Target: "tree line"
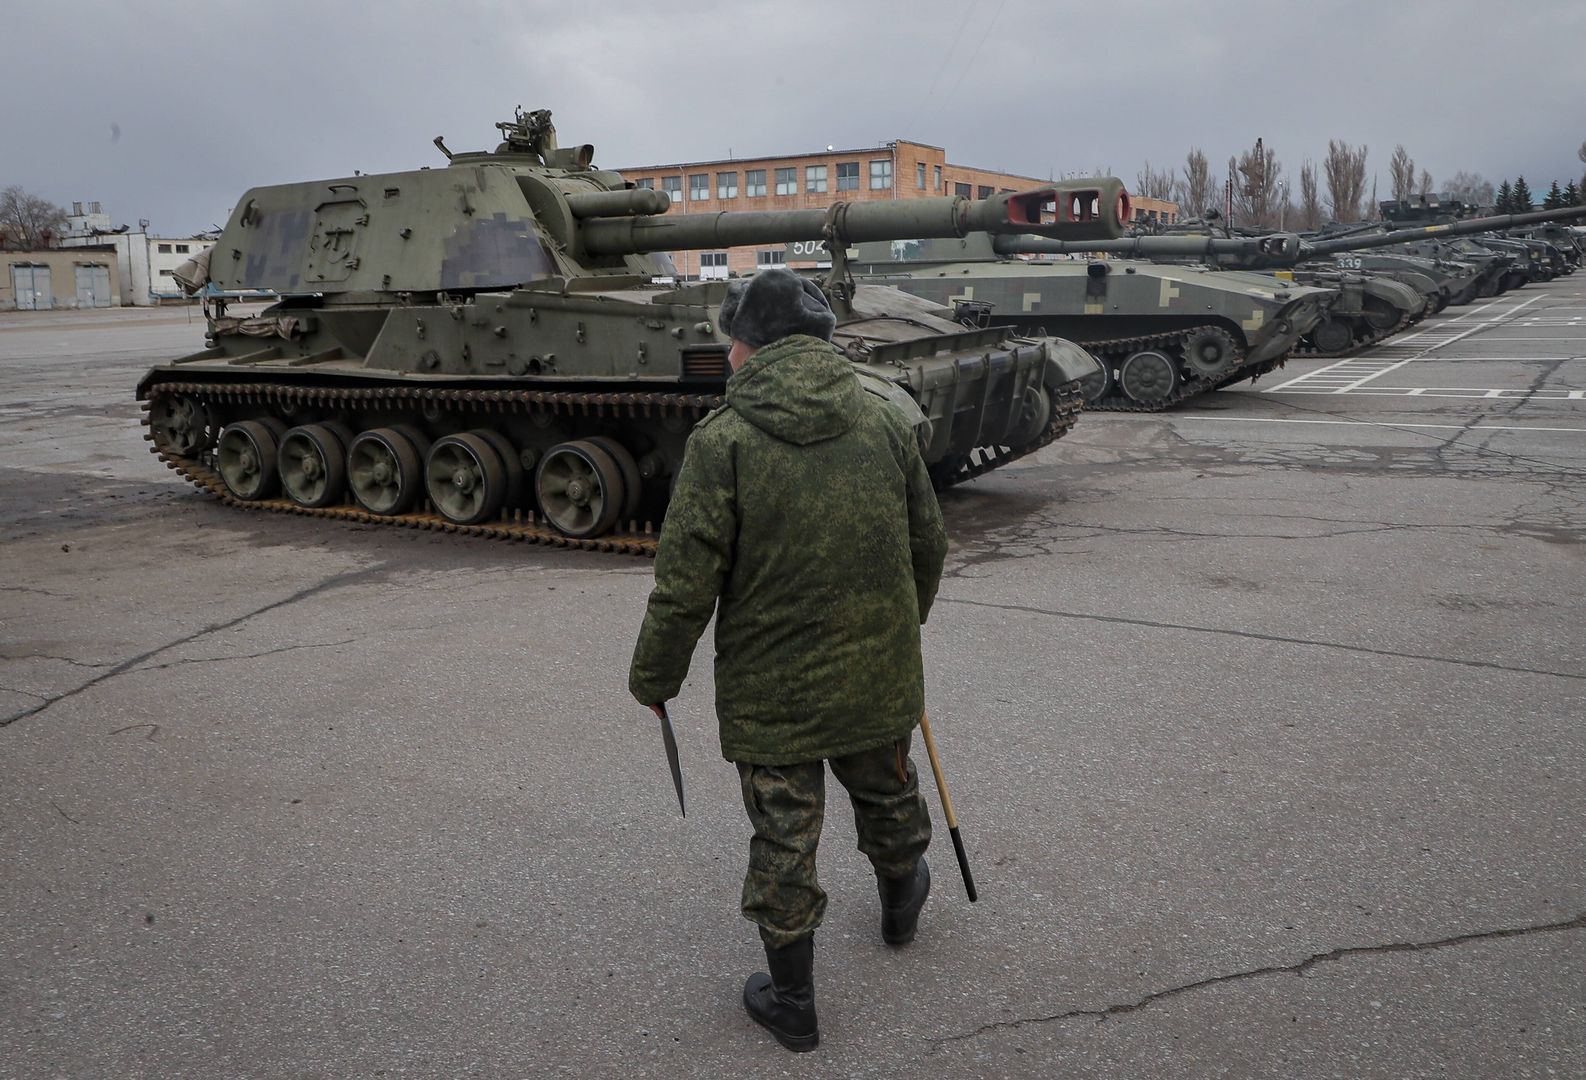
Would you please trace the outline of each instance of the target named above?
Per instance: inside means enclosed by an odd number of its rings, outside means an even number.
[[[1305,158],[1299,169],[1297,188],[1291,188],[1275,150],[1259,138],[1251,148],[1229,157],[1224,175],[1215,174],[1204,151],[1192,146],[1180,168],[1155,169],[1148,160],[1137,176],[1134,194],[1178,203],[1183,217],[1231,211],[1233,223],[1241,227],[1315,230],[1327,221],[1352,222],[1374,215],[1378,197],[1376,177],[1371,177],[1368,195],[1367,146],[1329,139],[1327,153],[1319,163]],[[1523,177],[1496,186],[1475,172],[1457,171],[1437,190],[1430,171],[1419,167],[1402,144],[1396,146],[1387,167],[1391,198],[1400,201],[1438,193],[1476,207],[1493,207],[1497,213],[1519,213],[1534,209],[1533,196]],[[1572,179],[1562,189],[1555,180],[1542,204],[1544,210],[1586,204],[1586,178],[1577,183]],[[1582,163],[1586,164],[1585,141],[1577,152]]]

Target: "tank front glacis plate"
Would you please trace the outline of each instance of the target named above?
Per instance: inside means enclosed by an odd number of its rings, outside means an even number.
[[[269,290],[285,295],[357,292],[423,292],[507,288],[563,272],[536,222],[511,167],[481,165],[365,176],[255,188],[244,194],[216,245],[210,263],[210,280],[223,290]]]

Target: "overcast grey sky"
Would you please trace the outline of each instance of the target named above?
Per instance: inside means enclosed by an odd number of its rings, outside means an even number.
[[[1201,146],[1220,175],[1229,156],[1263,136],[1295,183],[1302,159],[1320,160],[1330,137],[1366,143],[1385,198],[1389,155],[1398,142],[1439,182],[1461,169],[1495,181],[1523,173],[1535,192],[1582,174],[1576,151],[1586,137],[1586,1],[1304,2],[1043,3],[1026,0],[932,2],[648,0],[644,3],[311,2],[15,2],[4,4],[6,103],[0,109],[0,186],[18,183],[61,204],[98,198],[117,224],[148,217],[153,231],[180,235],[219,223],[250,185],[442,164],[429,139],[443,133],[454,150],[488,147],[515,104],[553,109],[562,143],[594,142],[597,164],[614,166],[876,144],[903,137],[946,147],[950,161],[1042,176],[1109,166],[1130,185],[1143,162],[1177,166],[1190,146]]]

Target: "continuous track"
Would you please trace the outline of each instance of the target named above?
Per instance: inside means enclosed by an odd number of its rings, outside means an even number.
[[[1242,348],[1232,369],[1222,375],[1181,380],[1167,396],[1155,402],[1140,402],[1128,397],[1114,382],[1103,397],[1086,405],[1088,409],[1109,411],[1150,412],[1163,411],[1199,394],[1247,379],[1253,379],[1283,365],[1286,356],[1258,364],[1241,366],[1244,354]],[[1115,362],[1134,352],[1144,349],[1182,349],[1183,343],[1192,336],[1207,330],[1226,331],[1216,324],[1204,324],[1166,333],[1082,342],[1083,347],[1105,361]]]
[[[677,415],[694,422],[724,402],[718,394],[654,393],[591,393],[518,390],[461,390],[410,386],[336,387],[268,383],[171,381],[150,385],[143,405],[146,442],[167,466],[205,492],[236,508],[316,517],[360,524],[376,524],[654,558],[659,536],[658,522],[625,521],[623,531],[581,540],[561,533],[532,509],[504,511],[498,520],[474,525],[457,524],[436,513],[427,501],[417,511],[390,515],[374,514],[352,503],[318,508],[305,507],[283,497],[244,501],[229,491],[215,466],[213,447],[185,457],[159,437],[150,423],[151,408],[161,396],[184,396],[215,411],[243,408],[289,414],[297,409],[380,410],[384,423],[409,411],[417,417],[449,412],[477,416],[484,427],[490,416],[536,411],[585,417]],[[1085,403],[1075,384],[1052,396],[1051,420],[1038,438],[1022,448],[982,447],[944,469],[932,469],[933,481],[939,490],[970,480],[1046,446],[1071,430]]]

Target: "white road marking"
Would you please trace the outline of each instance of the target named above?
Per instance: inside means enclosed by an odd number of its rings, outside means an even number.
[[[1308,391],[1311,386],[1341,394],[1350,392],[1379,377],[1424,357],[1432,352],[1506,320],[1517,311],[1543,298],[1539,295],[1509,307],[1497,315],[1461,329],[1458,325],[1496,305],[1487,304],[1451,320],[1379,346],[1369,355],[1347,358],[1264,391],[1273,394],[1297,388]],[[1339,375],[1349,376],[1343,382],[1338,381]],[[1412,353],[1408,356],[1402,356],[1407,349]]]
[[[1517,401],[1531,400],[1560,401],[1586,401],[1586,390],[1552,389],[1529,390],[1523,389],[1439,387],[1363,387],[1336,389],[1320,386],[1313,389],[1296,389],[1283,392],[1288,396],[1309,395],[1332,395],[1340,393],[1350,393],[1372,396],[1398,396],[1471,399],[1478,398]]]
[[[1166,414],[1167,418],[1176,421],[1209,421],[1229,423],[1268,423],[1310,425],[1331,425],[1466,431],[1508,431],[1586,433],[1586,427],[1546,427],[1526,425],[1474,425],[1407,423],[1392,421],[1375,422],[1354,420],[1238,417]],[[1159,418],[1165,414],[1115,414],[1133,419]]]

